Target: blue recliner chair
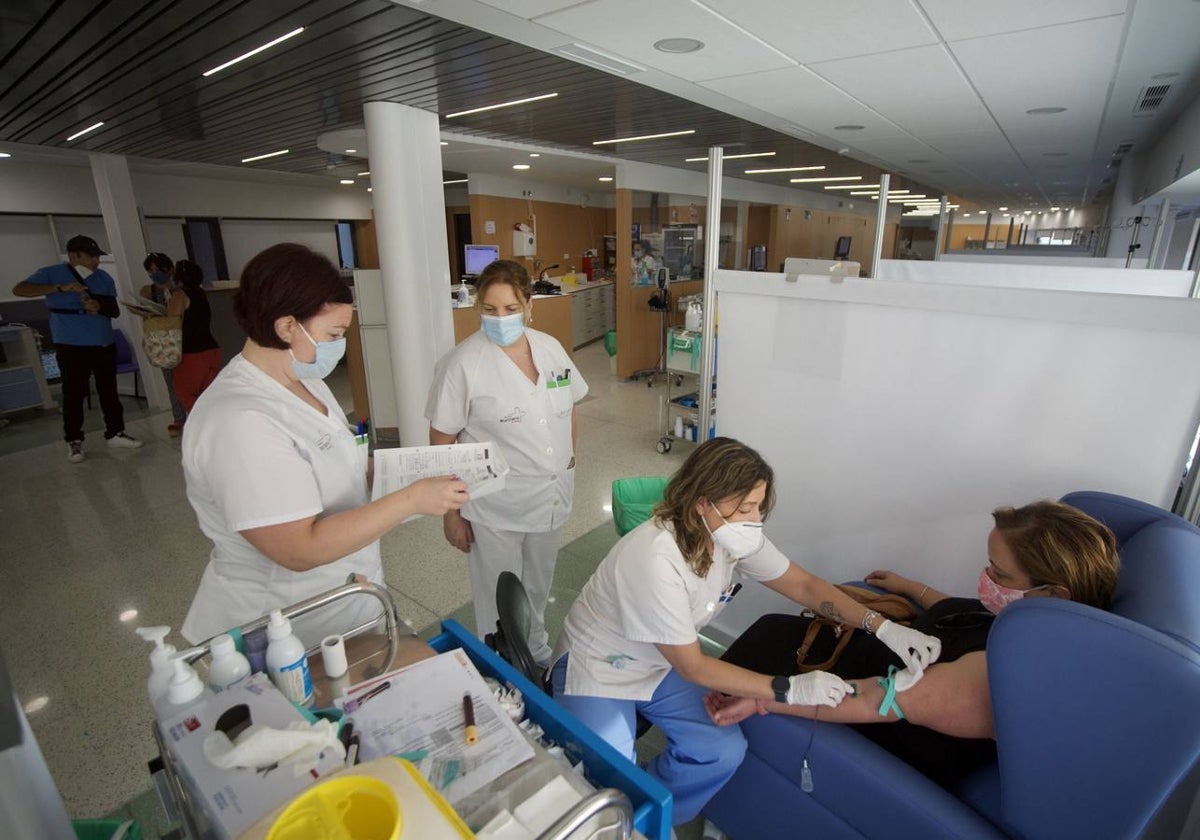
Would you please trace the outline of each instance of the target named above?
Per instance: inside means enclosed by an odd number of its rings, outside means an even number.
[[[736,840],[789,837],[834,838],[1090,838],[1183,837],[1200,823],[1200,531],[1179,517],[1144,503],[1106,493],[1078,492],[1062,499],[1106,523],[1117,537],[1123,563],[1112,613],[1057,599],[1026,599],[1009,606],[994,623],[986,652],[999,759],[947,791],[847,727],[782,716],[752,717],[742,724],[750,748],[738,773],[705,809],[705,815]],[[814,791],[805,794],[800,787],[801,759],[810,742]]]

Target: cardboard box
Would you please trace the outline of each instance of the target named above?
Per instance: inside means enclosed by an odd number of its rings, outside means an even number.
[[[188,795],[191,807],[202,837],[229,840],[238,836],[262,817],[327,775],[343,767],[343,760],[332,750],[323,753],[315,770],[298,776],[291,767],[282,767],[263,774],[251,769],[223,769],[211,764],[203,754],[203,742],[215,729],[216,722],[228,710],[242,703],[248,707],[251,723],[282,729],[295,722],[305,722],[305,716],[277,690],[265,674],[254,674],[242,684],[208,698],[204,703],[174,718],[160,722],[163,740],[171,754],[172,762]]]

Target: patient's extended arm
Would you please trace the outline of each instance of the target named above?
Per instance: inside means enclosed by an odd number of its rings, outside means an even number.
[[[895,695],[895,699],[908,721],[955,737],[974,738],[995,737],[985,653],[981,651],[967,654],[952,663],[938,663],[929,667],[920,681],[908,690]],[[794,706],[712,693],[705,700],[710,716],[719,725],[735,724],[757,712],[784,714],[831,722],[854,723],[892,723],[899,719],[893,711],[882,717],[878,712],[886,690],[877,683],[876,677],[848,681],[857,686],[856,696],[847,696],[834,708],[807,706]]]

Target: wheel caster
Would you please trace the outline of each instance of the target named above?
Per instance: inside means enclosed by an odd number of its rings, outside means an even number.
[[[676,388],[681,388],[683,381],[683,376],[677,376],[674,383]]]
[[[646,381],[647,388],[652,388],[654,383],[653,378],[651,378]]]
[[[664,437],[659,439],[656,445],[656,448],[659,454],[665,454],[671,450],[671,439]]]

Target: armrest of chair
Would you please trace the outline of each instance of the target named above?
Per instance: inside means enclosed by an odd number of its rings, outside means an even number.
[[[1073,602],[1031,597],[1008,606],[993,625],[987,651],[989,681],[995,719],[1004,823],[1026,838],[1078,836],[1137,837],[1200,757],[1200,726],[1196,722],[1196,709],[1200,707],[1200,656],[1163,634],[1121,617]]]

